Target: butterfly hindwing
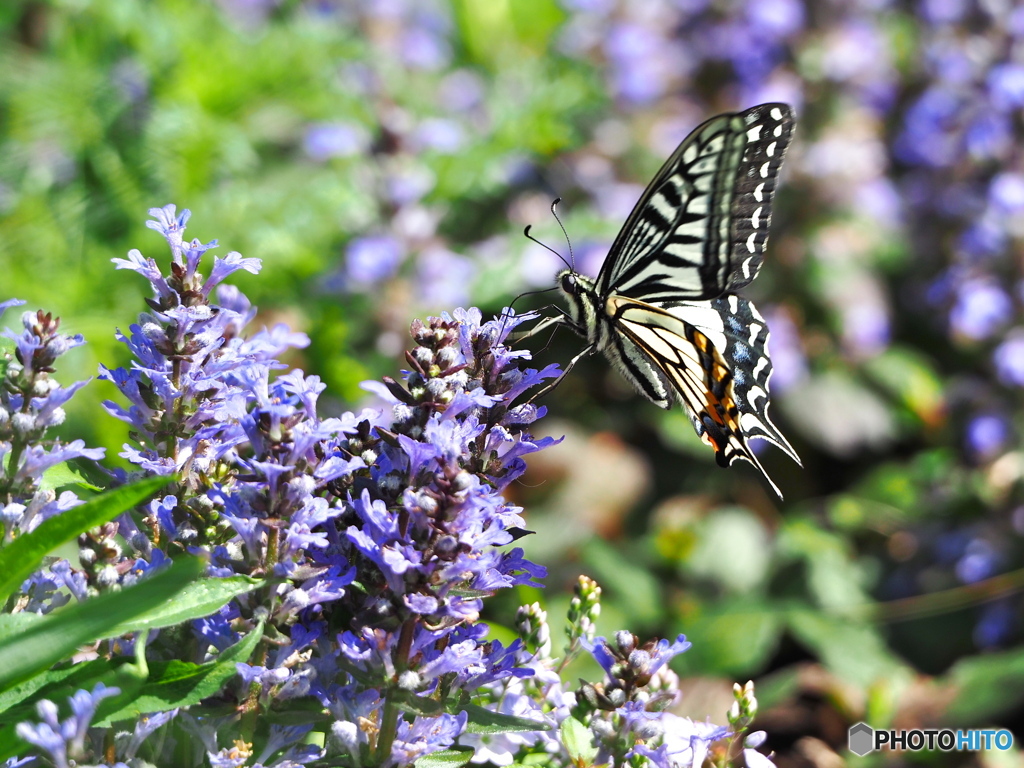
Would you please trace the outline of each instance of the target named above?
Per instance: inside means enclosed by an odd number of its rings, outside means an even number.
[[[751,303],[741,297],[730,294],[708,302],[685,302],[665,309],[621,297],[611,297],[608,301],[609,318],[621,335],[616,337],[619,350],[627,343],[642,351],[648,369],[654,371],[648,387],[639,390],[660,405],[645,389],[657,391],[659,385],[668,387],[687,409],[697,434],[715,450],[717,463],[727,467],[737,460],[748,461],[765,472],[747,444],[749,438],[765,439],[778,446],[799,462],[796,454],[768,417],[768,382],[772,369],[766,347],[768,336],[767,326]],[[628,377],[632,380],[645,370],[642,365],[633,367]]]

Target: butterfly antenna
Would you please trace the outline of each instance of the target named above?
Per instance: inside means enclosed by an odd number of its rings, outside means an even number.
[[[562,230],[568,245],[571,263],[570,268],[575,274],[574,257],[571,241],[563,224],[558,216],[556,211],[557,205],[561,202],[561,198],[556,198],[551,205],[551,211],[553,216],[556,220]]]
[[[565,260],[563,256],[549,246],[538,240],[529,233],[533,225],[527,225],[524,231],[524,236],[528,239],[543,247],[555,255],[571,270],[575,271],[573,265]]]

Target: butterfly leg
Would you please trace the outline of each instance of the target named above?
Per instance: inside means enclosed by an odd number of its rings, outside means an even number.
[[[515,339],[516,343],[526,340],[538,334],[548,328],[555,326],[567,324],[568,318],[564,311],[559,307],[553,307],[560,313],[558,316],[544,318],[532,328],[521,335],[517,335]]]
[[[593,353],[596,349],[596,345],[588,345],[567,364],[558,378],[533,395],[526,404],[531,404],[536,400],[554,390],[569,373],[577,363],[583,357]]]

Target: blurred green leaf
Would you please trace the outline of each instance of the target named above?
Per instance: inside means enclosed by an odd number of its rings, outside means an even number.
[[[909,674],[888,648],[876,629],[870,625],[836,617],[802,608],[793,608],[785,613],[786,626],[799,642],[815,653],[825,666],[844,680],[859,686],[866,687],[883,678]]]
[[[674,631],[685,634],[694,645],[677,659],[679,667],[691,674],[734,676],[751,675],[762,667],[776,650],[783,626],[782,609],[770,601],[751,597],[741,597],[721,600],[689,610],[680,619]]]
[[[597,537],[590,537],[583,547],[583,559],[592,575],[602,587],[605,602],[612,601],[616,602],[623,601],[629,604],[629,614],[638,625],[633,629],[640,631],[640,625],[646,626],[658,622],[664,615],[664,603],[659,582],[644,565],[641,560]]]
[[[859,567],[851,558],[850,546],[843,537],[824,530],[810,518],[788,518],[778,534],[777,544],[780,556],[799,559],[805,562],[808,574],[807,586],[816,603],[831,613],[857,614],[872,601],[862,587],[864,578]]]
[[[921,353],[902,345],[894,345],[867,361],[863,369],[869,377],[883,388],[928,427],[933,428],[939,426],[944,418],[944,389],[943,384],[931,361]]]
[[[772,554],[768,533],[760,519],[749,510],[739,507],[720,507],[701,521],[697,534],[696,546],[689,558],[683,564],[687,571],[702,578],[711,579],[733,593],[748,593],[761,587],[767,574]]]
[[[962,659],[939,681],[953,685],[954,691],[953,698],[946,712],[949,722],[966,725],[983,725],[998,717],[1018,708],[1024,700],[1024,650],[1016,649],[1005,652]]]
[[[469,762],[474,754],[474,749],[468,748],[453,748],[434,752],[419,758],[415,762],[416,768],[456,768]]]

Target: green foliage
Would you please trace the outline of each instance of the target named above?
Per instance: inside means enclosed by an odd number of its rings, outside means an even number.
[[[170,478],[150,478],[130,485],[114,489],[92,499],[62,514],[45,521],[31,533],[20,536],[0,551],[0,600],[6,600],[32,572],[39,568],[44,556],[78,536],[82,532],[106,522],[144,500],[168,483]]]
[[[26,614],[0,614],[3,636],[0,646],[0,692],[8,690],[69,656],[77,647],[89,641],[118,635],[134,627],[137,620],[150,628],[169,626],[158,617],[178,618],[188,613],[179,609],[168,611],[165,606],[177,597],[201,575],[205,566],[201,560],[190,558],[179,561],[170,568],[123,591],[107,593],[82,603],[67,606],[45,616],[33,616],[32,620],[26,621]],[[209,602],[199,604],[200,613],[193,613],[191,617],[200,617],[210,612]],[[232,596],[228,592],[221,605]]]

